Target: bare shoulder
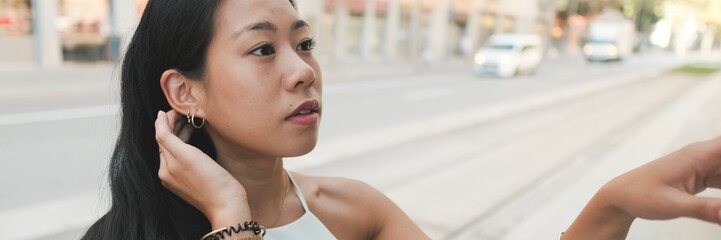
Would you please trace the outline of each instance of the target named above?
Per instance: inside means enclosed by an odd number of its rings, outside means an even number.
[[[292,173],[311,210],[338,239],[393,239],[380,236],[387,235],[397,222],[406,222],[413,226],[404,226],[405,228],[422,233],[410,220],[401,209],[380,191],[368,184],[361,181],[339,177],[327,177],[309,176],[297,173]]]
[[[346,213],[353,214],[356,219],[360,216],[366,215],[373,216],[373,208],[377,206],[382,199],[387,199],[383,193],[366,183],[353,179],[338,177],[328,177],[310,176],[297,173],[292,173],[297,182],[300,189],[314,213],[317,211],[322,214],[322,212],[328,210],[338,213]]]
[[[375,188],[364,182],[352,179],[340,177],[332,177],[310,176],[297,173],[293,173],[293,176],[296,180],[304,195],[309,194],[308,197],[317,198],[316,200],[326,199],[327,200],[339,200],[346,201],[357,204],[371,201],[378,197],[385,198],[383,194]]]

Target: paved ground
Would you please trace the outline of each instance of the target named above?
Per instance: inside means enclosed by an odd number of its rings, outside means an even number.
[[[616,148],[628,148],[630,143],[616,143],[634,129],[645,124],[649,117],[665,110],[682,96],[688,95],[707,100],[709,96],[688,92],[697,88],[712,89],[710,85],[698,86],[702,80],[678,75],[665,75],[636,82],[595,94],[497,119],[433,135],[331,163],[307,170],[312,174],[348,176],[368,182],[385,192],[435,239],[498,239],[513,231],[527,232],[517,226],[518,222],[532,216],[534,209],[541,208],[550,202],[544,198],[569,188],[575,194],[577,189],[550,181],[570,172],[575,174],[562,180],[569,182],[585,179],[586,173],[593,172],[597,166],[582,164],[599,161],[600,167],[609,164],[624,170],[630,169],[637,162],[655,159],[656,155],[646,154],[627,163],[609,162],[595,156],[602,153],[617,151]],[[554,222],[556,228],[542,229],[555,234],[571,223],[555,216],[541,216],[542,221]],[[658,151],[642,141],[636,141],[633,150],[653,152]],[[608,175],[590,178],[595,182],[604,182],[620,172],[602,172]],[[656,131],[657,135],[645,136],[645,141],[660,141],[662,131]],[[578,187],[593,194],[598,186],[586,184]],[[537,239],[531,234],[506,239]],[[587,199],[574,198],[577,203],[584,204]],[[692,139],[699,140],[706,136],[692,135]],[[621,162],[629,156],[619,156]],[[688,113],[675,111],[675,115]],[[581,210],[573,208],[575,215]],[[677,127],[669,124],[666,128]]]
[[[708,139],[721,134],[721,109],[716,107],[721,100],[717,90],[721,88],[721,75],[717,74],[706,79],[697,80],[689,89],[662,106],[645,114],[637,121],[608,141],[603,149],[569,163],[567,170],[559,173],[540,184],[539,190],[531,194],[524,200],[517,200],[489,221],[478,225],[468,239],[553,239],[557,234],[568,226],[599,187],[615,176],[666,154],[692,142]],[[717,225],[689,219],[679,219],[670,221],[654,221],[636,220],[628,239],[650,240],[692,239],[699,240],[721,238],[721,229]],[[708,196],[721,197],[721,191],[710,190],[701,194]]]
[[[287,160],[287,167],[313,174],[346,176],[367,181],[389,195],[434,238],[497,239],[540,226],[532,219],[543,218],[557,225],[547,229],[554,233],[565,228],[569,222],[567,215],[555,216],[550,220],[541,215],[543,206],[552,206],[559,201],[546,197],[549,191],[542,183],[565,176],[566,171],[592,173],[596,167],[580,163],[601,161],[598,153],[613,152],[630,133],[687,95],[702,96],[695,91],[704,81],[693,77],[666,74],[665,69],[702,58],[678,58],[661,53],[636,56],[621,63],[589,64],[577,57],[548,61],[537,75],[509,79],[477,78],[470,73],[467,65],[426,68],[404,64],[369,64],[361,67],[337,66],[328,70],[325,76],[324,113],[321,140],[316,150],[308,156]],[[0,150],[9,161],[0,161],[0,191],[14,193],[0,198],[0,239],[75,239],[91,221],[104,211],[105,171],[117,127],[117,79],[111,77],[112,65],[78,65],[51,71],[38,71],[31,68],[3,69],[0,73]],[[575,205],[584,203],[583,192],[564,184],[552,192],[569,192]],[[518,218],[518,212],[500,210],[513,207],[540,209]],[[693,130],[684,139],[699,140],[704,130]],[[33,226],[35,235],[8,235],[12,233],[26,233],[23,227]],[[591,181],[605,181],[611,172],[606,171]],[[577,208],[563,207],[570,215],[577,214]],[[594,185],[581,185],[581,190],[592,191]],[[528,204],[528,199],[539,199],[541,204]],[[567,178],[583,180],[583,175],[573,175]],[[690,112],[675,112],[682,116],[692,116]],[[634,164],[617,165],[624,170]],[[47,224],[36,228],[40,219]],[[652,159],[649,155],[639,161]]]

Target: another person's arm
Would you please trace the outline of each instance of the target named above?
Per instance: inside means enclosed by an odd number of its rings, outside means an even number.
[[[586,240],[601,239],[625,239],[634,219],[639,218],[654,220],[666,220],[681,217],[690,217],[713,223],[721,224],[721,199],[694,196],[707,188],[721,188],[721,137],[703,142],[695,143],[662,158],[649,163],[617,177],[610,181],[600,189],[561,238],[565,240],[582,239]]]

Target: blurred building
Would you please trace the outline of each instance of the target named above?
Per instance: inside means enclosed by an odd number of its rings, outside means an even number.
[[[533,33],[548,37],[555,22],[557,0],[296,0],[301,16],[309,22],[318,41],[317,55],[321,62],[328,64],[349,61],[401,61],[435,63],[452,57],[470,56],[491,34],[512,32]],[[108,61],[118,58],[129,37],[147,0],[0,0],[0,63],[33,62],[46,67],[57,66],[67,61],[82,62]]]
[[[27,62],[33,61],[32,44],[32,15],[29,0],[0,0],[0,62],[20,61]]]
[[[35,63],[44,67],[55,67],[66,61],[87,62],[107,61],[116,58],[124,45],[126,37],[131,34],[139,15],[138,8],[148,0],[0,0],[0,57],[0,64]]]
[[[695,13],[702,11],[683,2],[658,0],[655,4],[633,5],[642,1],[600,0],[295,0],[302,18],[309,22],[319,44],[316,51],[317,58],[324,64],[395,61],[431,64],[454,58],[470,57],[494,33],[532,33],[541,36],[549,57],[578,53],[583,43],[589,20],[608,6],[618,8],[637,25],[639,43],[673,48],[680,54],[691,48],[709,50],[718,44],[717,24],[709,24]],[[0,63],[33,63],[46,67],[58,66],[65,62],[88,62],[111,61],[119,58],[148,0],[0,0]],[[721,8],[721,3],[707,11],[708,19],[716,19],[714,9]],[[659,11],[666,15],[653,32]]]
[[[547,35],[554,23],[556,10],[554,1],[550,0],[303,0],[298,2],[301,15],[311,22],[320,43],[318,51],[322,61],[331,62],[355,61],[359,60],[370,61],[401,60],[432,63],[456,56],[469,56],[484,43],[487,38],[494,33],[520,32]]]

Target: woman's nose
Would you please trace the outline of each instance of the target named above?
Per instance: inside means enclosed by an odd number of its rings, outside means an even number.
[[[282,69],[284,69],[283,80],[283,84],[285,88],[289,91],[293,90],[300,87],[310,87],[315,82],[316,76],[314,69],[297,53],[294,51],[291,53],[286,55],[282,64],[286,66]]]

